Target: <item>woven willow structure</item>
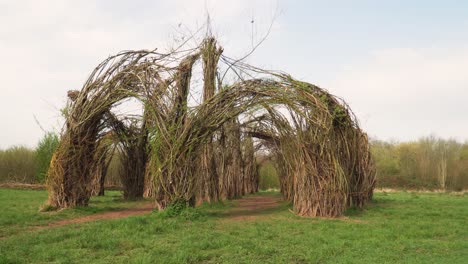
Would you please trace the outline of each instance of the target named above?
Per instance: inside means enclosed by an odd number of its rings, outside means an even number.
[[[189,206],[236,197],[258,191],[258,170],[255,158],[256,145],[266,146],[275,159],[284,198],[292,203],[294,211],[299,215],[333,217],[340,216],[349,205],[361,206],[372,197],[375,181],[375,172],[366,135],[360,128],[355,116],[344,102],[317,86],[296,80],[287,74],[265,71],[226,57],[214,38],[208,37],[196,48],[163,53],[152,51],[127,51],[108,58],[95,68],[81,90],[70,96],[66,121],[59,146],[53,157],[47,179],[49,195],[48,204],[59,208],[87,205],[94,189],[95,175],[101,173],[110,159],[104,156],[114,148],[119,149],[122,162],[121,175],[125,198],[137,198],[145,195],[153,198],[158,208],[162,209],[174,203],[184,203]],[[113,113],[112,108],[129,97],[139,100],[144,108],[142,116],[121,117]],[[202,79],[200,102],[190,103],[196,92],[192,82],[195,75]],[[196,66],[202,67],[201,73],[194,70]],[[224,81],[228,75],[232,81]]]

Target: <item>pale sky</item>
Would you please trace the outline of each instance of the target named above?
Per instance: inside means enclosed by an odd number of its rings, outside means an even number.
[[[468,140],[468,1],[373,1],[296,1],[218,0],[144,1],[86,0],[76,1],[56,0],[28,1],[0,0],[0,149],[16,145],[34,146],[44,134],[35,119],[47,130],[59,131],[62,126],[59,111],[64,105],[67,91],[80,88],[94,67],[107,56],[122,50],[159,48],[163,51],[172,45],[179,31],[194,31],[205,22],[207,10],[212,18],[213,31],[225,49],[225,55],[238,58],[251,48],[252,36],[256,42],[264,35],[273,20],[273,27],[267,39],[248,60],[250,64],[269,69],[286,71],[298,79],[316,84],[345,99],[357,115],[363,128],[372,137],[387,140],[391,139],[405,141],[432,134],[445,138],[453,138],[463,141]]]

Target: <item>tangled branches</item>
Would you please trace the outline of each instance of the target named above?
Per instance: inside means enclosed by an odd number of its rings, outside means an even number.
[[[371,198],[375,179],[375,172],[369,151],[368,140],[348,106],[342,101],[317,86],[295,80],[287,74],[268,72],[230,59],[223,55],[214,38],[207,38],[197,48],[163,54],[152,51],[132,51],[121,53],[106,60],[95,69],[82,89],[69,104],[66,123],[59,148],[54,156],[48,176],[49,204],[58,207],[84,205],[88,203],[92,188],[92,173],[99,162],[103,163],[102,155],[96,155],[103,137],[112,130],[119,140],[115,145],[122,149],[126,161],[121,173],[127,198],[142,197],[144,185],[161,210],[173,203],[190,205],[230,198],[258,191],[258,173],[255,157],[256,144],[266,146],[275,158],[284,197],[293,203],[295,213],[308,216],[340,216],[349,205],[361,206]],[[136,98],[144,105],[144,113],[137,121],[116,117],[111,111],[114,106],[126,98]],[[189,106],[190,98],[194,97],[197,87],[192,87],[195,66],[200,60],[203,68],[202,100],[194,106]],[[231,83],[223,83],[217,72],[222,62],[237,80]]]

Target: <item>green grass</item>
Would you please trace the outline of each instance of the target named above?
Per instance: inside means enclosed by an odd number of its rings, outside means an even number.
[[[136,206],[143,201],[126,201],[121,198],[120,192],[114,191],[106,192],[106,196],[102,197],[92,197],[89,207],[81,207],[73,209],[66,209],[59,211],[54,211],[42,213],[39,212],[40,207],[44,204],[47,199],[47,191],[29,190],[0,189],[0,208],[3,209],[0,215],[0,238],[29,230],[34,227],[44,225],[57,220],[66,219],[89,215],[100,212],[118,210]]]
[[[37,209],[46,197],[45,191],[22,191],[0,190],[0,204],[3,209],[0,219],[2,234],[10,234],[0,240],[0,263],[78,263],[280,263],[468,263],[468,195],[457,195],[433,193],[377,193],[372,204],[362,210],[350,209],[344,219],[317,219],[299,217],[290,213],[288,204],[283,204],[274,209],[264,210],[253,221],[235,221],[222,214],[232,205],[205,205],[179,217],[171,218],[159,213],[116,220],[106,220],[37,231],[26,231],[28,226],[60,218],[91,213],[130,205],[119,200],[115,202],[116,196],[93,200],[89,209],[68,210],[50,215],[38,213]],[[279,195],[274,193],[263,193],[260,195]],[[9,221],[13,217],[18,221]],[[8,232],[12,227],[15,232]]]

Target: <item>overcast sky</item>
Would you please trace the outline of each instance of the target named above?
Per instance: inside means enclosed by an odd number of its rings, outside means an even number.
[[[468,1],[375,1],[371,0],[343,1],[204,1],[115,1],[72,1],[58,0],[26,1],[0,0],[0,149],[18,145],[34,146],[44,133],[35,118],[45,130],[59,131],[61,127],[59,109],[65,105],[66,91],[80,88],[93,68],[109,55],[122,50],[159,48],[163,50],[173,44],[180,31],[194,31],[205,22],[207,10],[211,14],[213,31],[225,48],[225,55],[239,57],[251,48],[252,38],[257,41],[266,33],[271,21],[275,22],[267,39],[247,62],[261,67],[285,71],[299,79],[316,84],[345,99],[356,113],[364,129],[373,137],[385,140],[391,139],[405,141],[432,134],[446,138],[453,138],[463,141],[468,140]]]

